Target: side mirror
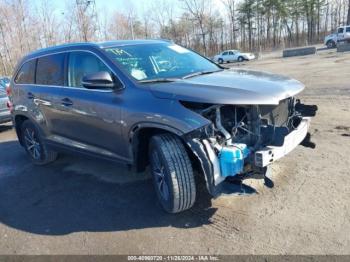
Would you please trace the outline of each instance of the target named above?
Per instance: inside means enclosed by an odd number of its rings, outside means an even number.
[[[85,88],[92,89],[113,89],[115,86],[113,79],[110,73],[105,71],[101,71],[103,72],[99,72],[85,75],[82,80],[82,84]]]

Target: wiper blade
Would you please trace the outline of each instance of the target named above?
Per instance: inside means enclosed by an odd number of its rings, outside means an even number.
[[[161,83],[174,82],[180,79],[174,78],[155,78],[157,79],[152,79],[140,80],[139,83]]]
[[[182,79],[186,79],[191,78],[197,76],[203,75],[210,74],[218,72],[223,71],[223,68],[222,70],[208,71],[201,71],[190,74],[183,77]]]

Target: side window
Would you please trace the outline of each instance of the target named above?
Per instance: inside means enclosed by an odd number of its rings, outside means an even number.
[[[73,87],[82,87],[82,80],[85,75],[104,71],[111,73],[108,67],[96,56],[90,53],[86,52],[72,52],[69,54],[68,73],[68,86]]]
[[[15,83],[20,84],[32,84],[34,83],[35,73],[36,60],[35,59],[24,63],[14,79]]]
[[[64,84],[64,66],[65,54],[56,54],[54,55],[49,55],[38,59],[36,77],[36,83],[42,85],[48,85],[63,86]]]
[[[225,56],[228,55],[228,52],[225,52],[221,55]]]
[[[338,31],[338,33],[343,33],[344,32],[344,28],[339,28]]]
[[[235,54],[231,51],[230,50],[229,55],[233,55]]]
[[[346,32],[350,32],[350,27],[347,27],[346,30]]]

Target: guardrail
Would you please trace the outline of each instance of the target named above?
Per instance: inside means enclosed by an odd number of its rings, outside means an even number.
[[[305,47],[305,48],[287,49],[283,51],[283,56],[284,58],[289,57],[300,56],[311,55],[316,54],[316,47]]]

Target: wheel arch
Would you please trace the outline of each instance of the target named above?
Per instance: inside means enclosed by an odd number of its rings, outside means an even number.
[[[336,46],[336,41],[334,39],[329,39],[326,43],[327,47],[329,46],[329,42],[330,44],[331,42],[333,47]]]
[[[20,114],[15,114],[13,117],[13,121],[18,139],[21,145],[23,146],[23,143],[21,133],[21,128],[23,123],[28,120],[36,127],[38,131],[41,136],[45,137],[44,132],[42,129],[42,128],[38,122],[37,122],[29,115],[22,113],[18,113]]]
[[[17,136],[20,144],[23,146],[23,143],[21,133],[21,127],[23,123],[27,120],[30,120],[30,118],[24,115],[20,114],[16,115],[13,118],[14,123]]]
[[[148,124],[142,123],[144,124],[139,124],[134,127],[130,133],[129,137],[131,154],[132,154],[134,160],[134,164],[138,172],[143,172],[149,163],[148,157],[148,150],[151,137],[155,135],[167,133],[172,134],[176,136],[181,140],[187,151],[192,163],[197,166],[198,159],[197,159],[192,151],[188,146],[184,138],[184,133],[179,130],[169,126],[158,124],[146,123]]]

